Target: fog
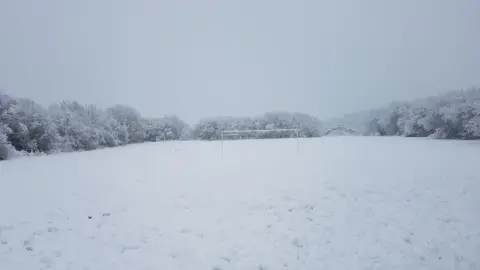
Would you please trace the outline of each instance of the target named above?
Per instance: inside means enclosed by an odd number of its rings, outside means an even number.
[[[145,116],[178,115],[190,123],[204,117],[223,115],[242,116],[277,110],[306,112],[323,119],[383,105],[393,100],[405,100],[480,85],[480,0],[463,0],[383,1],[379,0],[309,1],[268,0],[260,1],[192,1],[130,1],[0,0],[0,88],[11,95],[30,98],[44,105],[63,100],[76,100],[82,103],[93,103],[103,107],[115,104],[126,104],[136,108]]]

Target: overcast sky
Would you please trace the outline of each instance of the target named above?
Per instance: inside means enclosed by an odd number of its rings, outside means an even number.
[[[480,0],[405,0],[401,1],[367,0],[296,1],[288,0],[244,0],[240,1],[214,0],[149,0],[0,0],[0,88],[14,96],[28,97],[44,105],[67,99],[106,107],[115,104],[125,104],[133,106],[146,116],[162,116],[166,114],[177,114],[189,122],[215,115],[252,115],[273,110],[300,111],[316,115],[322,119],[383,105],[393,100],[404,100],[472,86],[480,86]]]

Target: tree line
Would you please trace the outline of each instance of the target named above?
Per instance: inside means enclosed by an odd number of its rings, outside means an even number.
[[[383,108],[350,115],[334,121],[336,123],[351,127],[360,131],[363,135],[372,136],[393,136],[416,137],[427,137],[439,139],[458,139],[467,140],[480,139],[480,88],[472,88],[467,90],[453,91],[440,95],[417,100],[409,102],[395,102]]]
[[[168,116],[157,118],[144,118],[136,109],[123,105],[116,105],[104,110],[92,105],[83,105],[75,101],[64,101],[45,108],[29,99],[23,98],[14,98],[4,93],[0,93],[0,160],[22,155],[50,154],[60,152],[86,151],[100,148],[120,146],[128,144],[162,140],[188,140],[192,139],[209,140],[219,140],[221,131],[229,129],[272,129],[297,128],[301,129],[300,136],[313,137],[322,135],[320,122],[316,118],[306,114],[296,113],[292,114],[283,112],[269,113],[251,118],[221,117],[203,120],[191,127],[177,116]],[[252,138],[269,138],[288,137],[293,134],[287,132],[281,133],[274,133],[250,134]],[[245,133],[242,138],[248,137]],[[239,137],[228,137],[234,139]]]
[[[252,130],[299,129],[299,137],[317,137],[334,133],[340,129],[342,134],[360,134],[368,136],[386,136],[429,137],[441,139],[480,139],[480,88],[473,88],[468,90],[454,91],[445,94],[409,102],[395,102],[383,108],[350,115],[325,123],[314,117],[303,113],[271,112],[253,117],[220,117],[204,119],[191,126],[175,115],[156,118],[144,118],[136,109],[123,105],[116,105],[103,110],[93,105],[83,105],[75,101],[64,101],[45,108],[31,100],[24,98],[14,98],[0,91],[0,160],[22,155],[49,154],[59,152],[83,151],[143,142],[163,140],[219,140],[223,130]],[[224,139],[267,138],[283,138],[297,136],[294,132],[255,132],[230,135]]]

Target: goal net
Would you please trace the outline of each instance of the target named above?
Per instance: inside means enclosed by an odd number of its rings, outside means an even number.
[[[296,139],[296,149],[298,153],[298,145],[299,135],[300,129],[269,129],[267,130],[227,130],[221,131],[222,156],[224,151],[224,141],[227,140],[253,139],[281,138],[292,138]]]

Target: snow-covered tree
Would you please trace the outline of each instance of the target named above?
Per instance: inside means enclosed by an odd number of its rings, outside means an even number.
[[[176,116],[167,116],[163,118],[153,118],[145,120],[144,128],[147,135],[147,140],[151,141],[164,140],[178,140],[187,139],[189,136],[189,131],[188,126],[186,123]]]
[[[221,136],[221,131],[226,130],[264,130],[287,129],[299,129],[301,137],[317,137],[323,135],[324,131],[320,122],[317,118],[305,114],[299,113],[275,112],[270,112],[260,115],[253,118],[245,117],[223,117],[204,119],[195,125],[192,132],[194,138],[206,140],[218,140]],[[289,131],[279,132],[245,133],[235,136],[236,139],[249,138],[279,138],[294,137],[297,135]]]
[[[143,118],[135,109],[122,105],[117,105],[105,110],[100,109],[93,105],[83,105],[75,101],[64,101],[58,104],[53,104],[47,109],[27,99],[12,98],[0,91],[0,158],[5,159],[22,152],[39,153],[47,153],[90,150],[105,147],[111,147],[133,143],[138,143],[150,139],[147,132],[156,132],[155,139],[172,140],[185,139],[190,137],[190,128],[186,123],[176,116],[168,116],[151,121]]]
[[[470,138],[475,139],[480,139],[480,114],[479,114],[474,117],[470,119],[467,123],[465,127],[467,133]]]
[[[129,143],[133,143],[142,142],[146,140],[147,135],[144,127],[144,123],[142,118],[140,114],[134,109],[128,106],[122,105],[116,105],[107,109],[107,113],[114,119],[118,122],[119,126],[118,125],[117,131],[122,138],[121,140],[124,144]],[[125,127],[127,131],[128,135],[127,137],[124,130]]]
[[[2,124],[0,124],[0,160],[4,160],[9,158],[15,155],[16,154],[16,150],[14,148],[8,140],[8,135],[12,132],[6,125]]]
[[[473,88],[465,91],[455,91],[440,95],[410,102],[396,103],[384,108],[361,114],[364,118],[365,126],[364,130],[366,135],[398,136],[417,137],[425,137],[429,136],[433,138],[448,139],[479,139],[476,127],[480,113],[480,88]],[[346,118],[358,118],[358,115],[350,115]],[[346,119],[342,119],[341,122],[356,122]]]

